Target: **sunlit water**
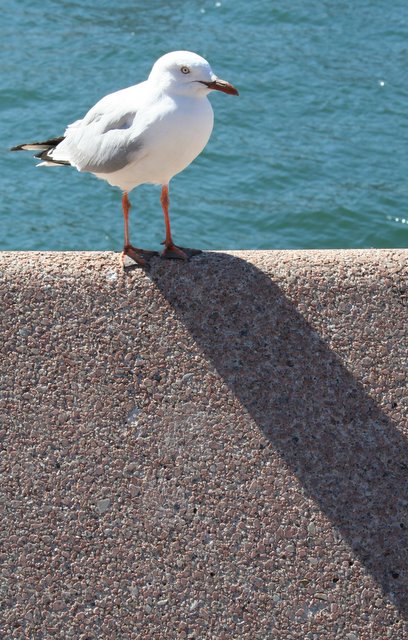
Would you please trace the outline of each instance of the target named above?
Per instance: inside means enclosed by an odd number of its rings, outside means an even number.
[[[8,153],[8,146],[62,133],[66,124],[80,117],[103,95],[145,79],[154,60],[167,51],[188,48],[208,58],[216,73],[240,88],[240,98],[217,93],[211,96],[216,118],[213,135],[203,154],[170,184],[173,233],[178,244],[212,249],[253,248],[407,247],[408,237],[408,15],[406,1],[363,0],[359,2],[307,0],[271,2],[267,0],[176,1],[92,0],[9,0],[3,5],[0,20],[1,74],[0,108],[1,249],[121,249],[123,237],[120,192],[90,175],[67,168],[37,168],[29,153]],[[164,234],[158,187],[143,186],[132,192],[132,238],[137,245],[158,248]]]

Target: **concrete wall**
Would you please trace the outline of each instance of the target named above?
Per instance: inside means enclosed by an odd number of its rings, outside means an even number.
[[[408,591],[407,295],[407,250],[373,251],[249,252],[203,254],[187,264],[156,259],[149,274],[139,269],[122,273],[117,255],[109,253],[1,253],[1,283],[2,421],[1,428],[1,555],[0,627],[4,638],[131,639],[135,638],[383,640],[407,635]]]

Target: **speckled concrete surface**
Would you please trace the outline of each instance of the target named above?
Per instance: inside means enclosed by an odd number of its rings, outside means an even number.
[[[172,638],[274,640],[364,640],[408,637],[408,588],[407,251],[260,252],[205,254],[187,264],[156,259],[149,274],[138,269],[122,274],[117,255],[106,253],[1,253],[2,394],[1,403],[1,593],[0,626],[2,638],[145,639]]]

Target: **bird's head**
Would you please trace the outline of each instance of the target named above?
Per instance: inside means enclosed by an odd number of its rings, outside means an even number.
[[[157,60],[154,65],[149,76],[149,82],[155,83],[160,88],[171,94],[195,96],[205,96],[211,91],[216,90],[233,95],[238,95],[237,89],[232,85],[226,81],[220,79],[214,74],[208,62],[200,56],[192,52],[186,51],[169,52]]]

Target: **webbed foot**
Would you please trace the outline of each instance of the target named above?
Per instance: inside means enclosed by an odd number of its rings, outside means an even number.
[[[165,247],[161,254],[161,257],[167,259],[176,259],[188,261],[193,256],[201,254],[202,250],[180,247],[173,244]]]
[[[131,245],[126,245],[123,250],[121,255],[121,259],[122,265],[124,269],[134,267],[135,263],[145,268],[149,268],[149,263],[151,258],[159,255],[158,251],[153,251],[136,248]],[[132,262],[126,260],[127,256]]]

